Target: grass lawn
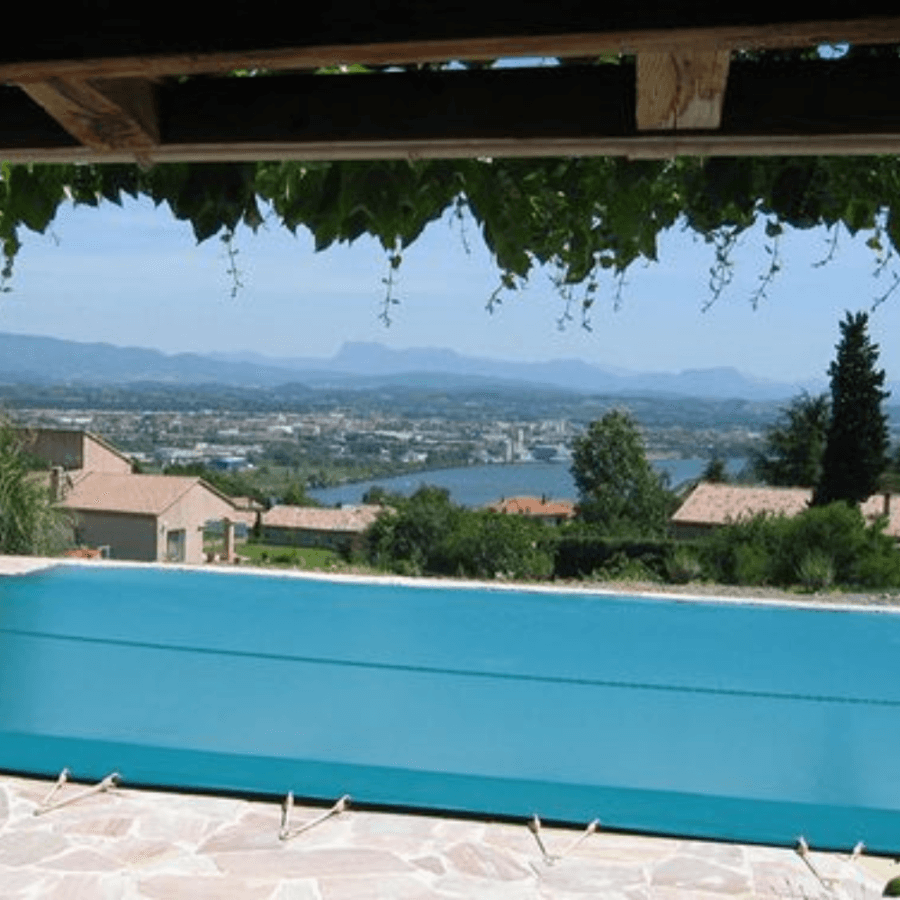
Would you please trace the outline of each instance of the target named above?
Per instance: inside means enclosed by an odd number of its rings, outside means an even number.
[[[237,545],[236,551],[238,555],[249,560],[251,564],[261,566],[289,567],[313,570],[347,570],[352,567],[337,553],[325,548],[303,547],[293,547],[252,542]]]

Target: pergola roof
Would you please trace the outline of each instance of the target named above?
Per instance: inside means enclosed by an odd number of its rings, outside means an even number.
[[[337,9],[320,4],[293,20],[281,4],[242,3],[217,10],[211,22],[208,5],[194,16],[189,4],[155,3],[126,11],[118,4],[28,10],[0,47],[0,158],[12,161],[139,161],[574,155],[609,154],[632,156],[897,153],[900,148],[900,57],[894,54],[838,59],[748,59],[742,51],[805,48],[840,42],[866,46],[900,44],[900,20],[895,2],[804,3],[794,0],[741,5],[707,1],[615,4],[561,0],[499,5],[490,0],[382,0],[346,0]],[[425,64],[556,57],[572,64],[501,68],[433,69]],[[360,75],[316,74],[320,68],[357,64],[400,69]],[[612,54],[616,64],[596,64],[604,54]],[[255,72],[257,77],[233,77],[234,71]]]

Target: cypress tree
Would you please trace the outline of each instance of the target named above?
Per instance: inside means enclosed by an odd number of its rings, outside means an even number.
[[[753,473],[767,484],[775,486],[794,486],[815,487],[820,479],[827,432],[830,419],[830,400],[827,394],[811,396],[805,392],[792,400],[789,406],[782,410],[780,421],[767,430],[765,449],[752,455]]]
[[[837,357],[829,366],[831,385],[831,415],[822,464],[822,472],[813,500],[815,506],[841,500],[856,504],[862,502],[877,490],[879,479],[887,465],[888,433],[886,416],[881,409],[881,402],[890,394],[882,389],[885,378],[885,371],[876,369],[878,346],[871,343],[867,333],[868,315],[862,312],[853,315],[848,312],[844,321],[840,323],[841,340],[837,346]]]

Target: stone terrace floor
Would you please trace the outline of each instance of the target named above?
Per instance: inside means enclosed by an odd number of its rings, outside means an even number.
[[[900,868],[890,860],[813,852],[809,856],[822,881],[794,850],[597,832],[590,835],[559,860],[547,862],[527,825],[355,810],[353,806],[290,840],[280,841],[281,804],[233,798],[136,790],[123,786],[82,798],[38,817],[33,814],[54,782],[0,775],[0,896],[5,900],[225,900],[433,900],[459,898],[501,900],[574,900],[591,896],[627,900],[723,900],[727,898],[875,899]],[[571,846],[580,832],[544,827],[540,835],[549,854],[558,854]],[[321,816],[322,808],[295,805],[290,820],[294,828]],[[68,799],[84,790],[84,785],[65,784],[55,798]]]

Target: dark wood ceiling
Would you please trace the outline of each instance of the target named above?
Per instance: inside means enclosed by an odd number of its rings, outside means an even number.
[[[15,161],[134,161],[356,158],[614,154],[627,156],[898,153],[900,144],[900,18],[895,3],[758,3],[743,9],[719,2],[653,2],[621,4],[565,1],[495,5],[491,2],[347,1],[337,8],[321,5],[288,22],[283,4],[241,3],[190,18],[190,4],[156,3],[136,12],[111,3],[64,9],[51,17],[37,8],[0,40],[0,159]],[[852,54],[843,59],[774,58],[772,51],[811,49],[825,42],[887,48],[885,53]],[[481,63],[497,59],[526,61],[525,67],[432,69],[428,64],[455,61]],[[357,63],[386,70],[368,74],[315,74],[321,67],[347,67]],[[567,65],[534,65],[539,58],[561,58]],[[255,72],[255,77],[233,77],[234,71]]]

